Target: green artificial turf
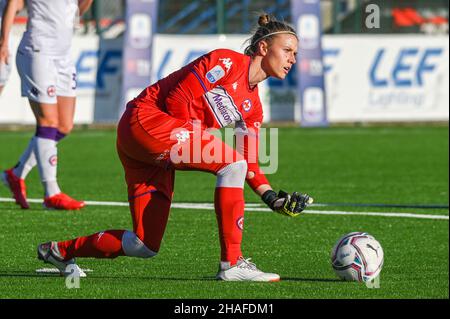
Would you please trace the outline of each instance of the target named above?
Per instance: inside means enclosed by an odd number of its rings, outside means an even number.
[[[157,257],[146,260],[122,257],[112,260],[78,259],[79,266],[94,270],[81,280],[80,289],[66,289],[64,277],[36,274],[35,269],[47,267],[36,259],[36,247],[39,242],[68,239],[107,229],[132,229],[132,224],[127,207],[91,205],[80,211],[72,212],[44,210],[39,203],[31,203],[31,210],[22,210],[11,202],[0,202],[1,225],[0,238],[0,298],[279,298],[449,298],[448,289],[449,226],[446,220],[372,216],[306,214],[294,219],[267,212],[246,211],[243,250],[262,270],[279,273],[283,281],[276,283],[239,283],[214,281],[220,254],[215,214],[212,210],[172,209],[161,250]],[[311,210],[390,212],[421,214],[448,215],[448,209],[377,207],[353,207],[345,204],[448,204],[448,127],[413,126],[409,127],[355,127],[315,129],[293,128],[279,128],[278,171],[268,177],[275,189],[306,192],[312,195],[318,203],[342,203],[324,207],[312,207]],[[122,168],[115,152],[115,132],[106,130],[77,130],[59,145],[58,179],[62,189],[73,197],[89,201],[107,201],[126,202],[127,197]],[[385,258],[379,289],[368,289],[364,284],[338,281],[330,265],[330,252],[336,240],[344,234],[353,231],[365,231],[375,236],[384,248]],[[177,172],[174,202],[213,202],[215,179],[213,175],[197,172]],[[28,142],[31,132],[4,132],[0,133],[0,168],[4,169],[13,166]],[[36,168],[27,180],[29,198],[40,199],[43,193]],[[259,199],[246,187],[246,202],[260,203]],[[0,198],[10,198],[10,192],[3,186],[0,190]]]

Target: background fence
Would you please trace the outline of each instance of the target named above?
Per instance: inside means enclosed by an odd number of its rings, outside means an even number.
[[[448,22],[449,0],[392,0],[320,0],[322,19],[322,28],[325,34],[356,33],[367,32],[376,33],[448,33]],[[290,0],[185,0],[173,1],[163,0],[159,2],[158,19],[158,33],[169,34],[212,34],[216,33],[239,34],[245,34],[251,32],[255,18],[262,11],[274,14],[278,17],[287,21],[291,20]],[[86,19],[94,21],[97,29],[100,33],[114,22],[123,21],[125,9],[125,0],[95,0],[91,10],[85,15]],[[363,21],[366,8],[369,4],[374,4],[382,8],[380,28],[372,29],[365,28]]]

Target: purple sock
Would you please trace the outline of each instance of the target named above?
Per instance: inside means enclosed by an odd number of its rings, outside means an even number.
[[[52,140],[56,141],[58,129],[53,127],[51,127],[37,126],[35,136],[38,137]]]
[[[66,134],[63,133],[58,130],[56,136],[56,142],[58,142],[64,138],[65,136],[66,138]]]

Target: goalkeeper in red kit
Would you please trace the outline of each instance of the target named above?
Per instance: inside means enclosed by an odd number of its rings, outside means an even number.
[[[128,103],[118,125],[117,150],[124,169],[128,190],[129,205],[133,222],[133,231],[123,230],[106,230],[95,234],[66,241],[42,243],[38,247],[38,258],[54,265],[64,274],[68,265],[76,266],[75,257],[114,258],[120,256],[147,258],[155,256],[159,250],[168,219],[173,193],[175,170],[194,170],[212,173],[217,176],[214,201],[219,231],[221,258],[216,279],[231,281],[279,281],[280,275],[261,271],[241,252],[244,212],[244,195],[243,190],[245,181],[273,211],[292,217],[299,215],[312,200],[307,194],[296,193],[274,192],[258,164],[257,149],[258,133],[263,118],[262,107],[258,94],[258,83],[270,77],[284,79],[295,63],[298,46],[298,38],[292,27],[265,14],[259,17],[259,26],[243,54],[227,49],[218,49],[204,55],[177,71],[148,87],[137,97]],[[245,141],[234,149],[219,138],[209,133],[209,129],[216,129],[235,124],[235,135]],[[206,149],[215,151],[208,158],[196,155],[207,153]],[[187,157],[183,157],[186,149],[195,149]]]

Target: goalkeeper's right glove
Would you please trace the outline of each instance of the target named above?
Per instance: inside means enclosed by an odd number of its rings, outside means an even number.
[[[297,192],[292,193],[292,195],[280,190],[278,194],[272,190],[268,190],[262,195],[262,199],[272,210],[276,212],[287,216],[294,217],[298,216],[308,205],[313,203],[313,198],[306,194],[302,194]]]

